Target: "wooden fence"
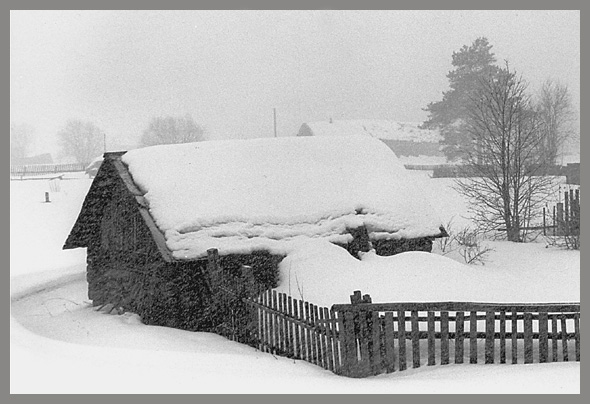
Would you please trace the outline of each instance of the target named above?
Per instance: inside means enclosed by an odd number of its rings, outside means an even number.
[[[52,174],[68,172],[74,172],[85,171],[85,169],[88,164],[82,163],[71,163],[67,164],[42,164],[20,165],[11,165],[10,169],[11,177],[16,178],[23,178],[29,176],[39,176],[48,174]]]
[[[571,189],[564,192],[564,202],[559,202],[553,206],[553,210],[552,214],[553,224],[552,226],[546,226],[546,211],[544,207],[543,211],[543,225],[544,235],[565,236],[579,236],[580,232],[580,189],[575,190]],[[553,229],[550,231],[546,230],[549,228]]]
[[[216,332],[230,339],[247,344],[269,353],[308,361],[340,375],[351,377],[363,377],[406,370],[409,362],[415,368],[425,365],[473,363],[535,363],[580,360],[580,307],[579,303],[509,304],[454,302],[403,303],[372,303],[369,295],[361,296],[361,291],[355,291],[349,304],[335,304],[330,309],[312,304],[272,290],[261,290],[257,285],[250,267],[243,267],[240,274],[231,274],[216,265],[217,250],[209,250],[209,271],[214,291],[214,310],[217,314]]]

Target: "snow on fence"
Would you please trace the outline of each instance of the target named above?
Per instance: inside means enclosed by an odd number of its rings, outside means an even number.
[[[452,358],[456,364],[483,362],[487,364],[500,363],[539,363],[575,360],[580,362],[580,305],[571,303],[551,303],[535,304],[448,302],[400,303],[372,303],[369,295],[361,296],[360,290],[353,293],[350,304],[335,304],[329,309],[271,290],[263,290],[256,284],[251,267],[245,266],[236,277],[217,265],[217,250],[208,250],[208,270],[214,295],[213,310],[216,314],[216,332],[232,340],[244,343],[269,353],[307,361],[344,376],[363,377],[406,370],[410,361],[413,369],[425,365],[448,365]]]
[[[87,164],[83,163],[70,163],[66,164],[42,164],[20,165],[11,165],[10,169],[11,177],[14,178],[22,179],[29,176],[42,176],[48,174],[85,171]]]

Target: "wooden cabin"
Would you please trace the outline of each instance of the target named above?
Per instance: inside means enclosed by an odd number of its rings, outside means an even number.
[[[87,248],[87,268],[88,296],[96,306],[109,304],[139,314],[144,323],[193,330],[209,330],[212,325],[210,301],[212,291],[207,271],[207,250],[214,248],[219,251],[219,265],[231,271],[239,271],[243,265],[251,266],[255,283],[262,288],[277,287],[278,265],[288,252],[289,238],[320,237],[330,228],[330,240],[354,254],[374,248],[379,255],[389,255],[405,251],[431,251],[433,238],[448,235],[438,221],[429,221],[428,229],[413,237],[402,237],[387,229],[363,224],[361,220],[365,215],[360,207],[339,222],[329,222],[335,218],[324,217],[316,223],[298,223],[298,215],[285,219],[286,226],[279,220],[293,203],[290,199],[308,187],[319,194],[327,185],[313,183],[313,176],[329,162],[335,157],[326,156],[327,140],[307,140],[295,137],[284,140],[271,138],[235,141],[202,142],[193,144],[157,146],[125,152],[105,152],[103,161],[83,203],[80,213],[64,245],[64,249]],[[337,163],[362,165],[363,153],[375,146],[359,150],[360,140],[351,139],[334,154],[339,157],[348,147],[351,158],[360,152],[359,160]],[[270,216],[266,224],[264,216],[251,219],[238,213],[268,211],[281,212]],[[297,183],[287,198],[275,195],[282,190],[280,181],[286,175],[285,184]],[[305,203],[301,208],[312,210],[313,195],[301,196]],[[264,204],[268,199],[270,204],[262,208],[248,209],[248,203]],[[188,194],[178,198],[178,207],[173,206],[174,192]],[[286,156],[277,156],[277,150],[288,150]],[[318,201],[318,205],[330,206],[329,201]],[[362,223],[357,227],[346,226],[345,223]],[[378,170],[383,164],[373,168],[369,163],[366,169]],[[236,192],[235,199],[227,199],[232,192]],[[334,175],[333,167],[324,167]],[[265,186],[274,188],[265,194]],[[229,234],[240,225],[235,234]]]

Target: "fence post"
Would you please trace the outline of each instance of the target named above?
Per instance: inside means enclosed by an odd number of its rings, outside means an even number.
[[[360,291],[354,291],[350,298],[353,309],[338,312],[339,317],[343,319],[342,326],[343,326],[339,333],[340,344],[346,348],[342,350],[343,361],[344,365],[342,369],[342,374],[349,377],[359,378],[368,376],[372,374],[371,363],[369,356],[369,341],[368,312],[355,309],[354,305],[365,303],[371,303],[371,299],[369,295],[362,296]]]

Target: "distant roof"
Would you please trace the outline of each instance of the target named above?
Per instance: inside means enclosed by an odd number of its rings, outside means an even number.
[[[299,136],[339,136],[362,135],[368,135],[379,139],[437,143],[442,139],[439,131],[419,128],[420,123],[401,122],[385,120],[335,120],[331,122],[329,121],[308,122],[303,124],[299,132]]]
[[[204,256],[208,248],[218,248],[221,253],[249,252],[258,249],[285,251],[290,241],[302,238],[321,238],[336,242],[349,242],[351,237],[346,229],[365,225],[373,238],[414,238],[440,235],[441,222],[433,213],[423,189],[410,178],[402,164],[386,145],[376,139],[367,141],[366,136],[349,136],[336,143],[326,137],[300,137],[215,141],[155,146],[129,151],[121,157],[148,204],[150,213],[159,229],[164,233],[168,247],[178,260]]]

